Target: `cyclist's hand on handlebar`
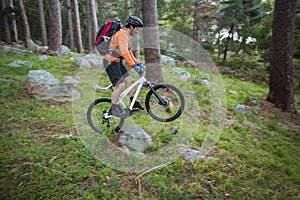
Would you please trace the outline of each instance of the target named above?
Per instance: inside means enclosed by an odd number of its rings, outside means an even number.
[[[145,68],[145,66],[141,63],[136,64],[139,66],[144,70]]]
[[[140,76],[142,75],[145,67],[140,63],[137,65],[136,65],[133,67]]]

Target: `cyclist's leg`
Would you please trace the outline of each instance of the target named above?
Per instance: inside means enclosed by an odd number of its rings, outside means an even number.
[[[116,86],[112,94],[112,104],[116,104],[120,95],[123,90],[125,85],[124,82],[122,73],[121,68],[121,63],[119,62],[112,62],[106,69],[106,71],[112,83],[112,84]]]
[[[133,79],[128,72],[125,66],[121,64],[121,70],[123,74],[123,77],[125,81],[126,85],[126,87],[128,87],[133,84]],[[133,106],[133,108],[135,108],[139,110],[144,110],[144,109],[141,105],[139,101],[136,100]],[[129,94],[130,100],[132,101],[134,96],[135,90],[131,90]]]
[[[115,85],[115,87],[112,93],[111,106],[110,111],[109,109],[109,114],[112,115],[119,117],[120,117],[124,116],[120,113],[123,111],[119,111],[117,108],[117,103],[120,96],[125,86],[124,80],[122,74],[120,62],[112,62],[106,69],[106,71],[113,85]]]

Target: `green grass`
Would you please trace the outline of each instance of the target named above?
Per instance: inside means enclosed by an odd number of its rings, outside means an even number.
[[[25,78],[30,69],[45,69],[60,79],[66,75],[74,76],[78,69],[69,58],[60,58],[50,57],[47,62],[38,61],[36,54],[18,55],[1,53],[0,66],[0,82],[1,86],[0,102],[1,106],[0,163],[0,199],[173,199],[300,199],[299,132],[286,126],[287,122],[293,123],[287,114],[276,112],[243,114],[235,111],[235,104],[243,104],[248,105],[252,108],[260,105],[252,104],[253,100],[261,101],[265,99],[268,89],[267,84],[246,82],[223,75],[223,79],[226,91],[233,90],[236,94],[227,94],[227,114],[222,133],[218,142],[209,155],[214,158],[210,161],[200,161],[192,164],[180,159],[169,165],[142,176],[139,180],[134,179],[138,174],[124,172],[115,170],[106,166],[100,162],[89,152],[76,132],[73,116],[71,102],[59,103],[52,101],[40,101],[30,97],[27,93],[25,87]],[[191,86],[197,93],[197,99],[203,115],[200,126],[194,140],[189,144],[193,147],[199,148],[204,139],[203,134],[210,122],[211,102],[206,89],[196,82]],[[172,140],[172,136],[163,129],[154,138],[155,143],[146,151],[155,152]],[[20,59],[31,61],[34,65],[29,69],[25,67],[15,68],[6,66],[11,62]],[[132,117],[143,126],[145,115],[141,113]],[[192,69],[187,69],[192,75],[192,79],[200,78],[198,73]],[[101,79],[99,83],[104,84],[109,83],[108,79]],[[201,71],[200,76],[207,76]],[[299,100],[298,93],[295,98]],[[143,92],[142,97],[147,94]]]

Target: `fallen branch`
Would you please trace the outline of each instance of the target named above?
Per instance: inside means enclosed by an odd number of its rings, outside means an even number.
[[[161,168],[171,164],[174,162],[171,161],[163,164],[150,169],[144,172],[135,178],[135,179],[139,179],[140,178],[146,174]]]

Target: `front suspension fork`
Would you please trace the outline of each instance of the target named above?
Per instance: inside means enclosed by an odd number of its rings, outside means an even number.
[[[168,103],[168,101],[164,100],[156,90],[155,90],[153,85],[148,81],[146,83],[150,90],[152,91],[159,101],[159,104],[162,105],[167,105]]]

